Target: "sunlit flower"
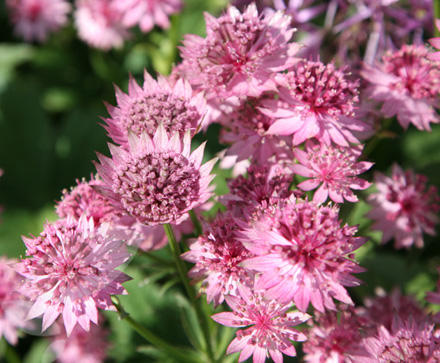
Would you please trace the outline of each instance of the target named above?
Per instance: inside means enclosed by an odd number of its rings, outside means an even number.
[[[122,264],[129,258],[129,254],[125,251],[124,236],[116,234],[107,234],[109,226],[104,224],[98,228],[94,227],[93,219],[88,219],[84,216],[77,221],[72,217],[45,225],[44,230],[39,237],[22,237],[27,249],[26,255],[30,257],[23,259],[17,264],[17,272],[27,278],[19,290],[31,299],[34,303],[27,316],[28,320],[43,315],[42,326],[44,332],[62,314],[67,335],[71,333],[77,323],[86,331],[90,331],[90,321],[98,325],[98,308],[106,310],[116,310],[109,296],[127,293],[121,284],[131,278],[115,268]]]
[[[404,172],[398,164],[394,164],[391,177],[388,177],[378,171],[375,175],[375,182],[378,192],[370,195],[368,199],[373,209],[367,213],[367,217],[375,220],[372,229],[383,231],[382,243],[385,243],[395,238],[395,248],[409,248],[413,243],[416,247],[423,248],[423,232],[435,236],[435,225],[439,220],[437,214],[440,209],[440,199],[434,186],[427,187],[427,180],[426,176],[419,174],[414,174],[412,170]]]
[[[130,33],[122,23],[122,13],[115,5],[115,0],[76,0],[75,20],[75,24],[78,30],[78,36],[91,46],[105,50],[113,48],[119,48],[123,46],[124,41],[130,37]]]
[[[21,294],[18,291],[22,277],[13,269],[16,261],[2,256],[0,259],[0,340],[3,336],[11,345],[16,345],[18,341],[18,329],[30,328],[30,322],[25,321],[26,315],[30,307],[26,298]]]
[[[68,22],[68,14],[71,10],[71,6],[68,1],[64,0],[5,0],[10,12],[11,19],[15,26],[15,32],[29,42],[32,41],[45,42],[48,38],[49,34],[58,30]]]
[[[361,155],[363,146],[344,147],[338,146],[330,146],[311,140],[307,140],[304,151],[298,148],[294,149],[294,154],[300,163],[289,166],[295,174],[311,178],[297,185],[299,188],[306,191],[315,189],[320,186],[314,194],[313,200],[319,203],[325,202],[329,196],[331,200],[337,203],[343,203],[344,199],[351,202],[356,202],[359,198],[349,189],[362,190],[367,188],[372,184],[356,176],[366,171],[373,166],[373,162],[357,162],[358,157]]]
[[[107,184],[100,191],[120,204],[124,211],[135,218],[141,223],[149,225],[163,224],[172,222],[178,224],[187,218],[187,212],[208,200],[212,194],[209,185],[214,176],[209,174],[217,160],[215,158],[201,166],[205,143],[192,153],[190,149],[191,145],[190,131],[186,132],[183,143],[176,132],[170,139],[161,123],[153,138],[144,132],[139,137],[133,133],[129,134],[129,140],[128,150],[109,144],[112,159],[98,153],[101,164],[95,163],[100,175]]]
[[[275,363],[283,363],[283,353],[289,356],[296,356],[296,351],[291,341],[296,341],[301,342],[307,339],[305,335],[293,327],[302,323],[308,320],[310,316],[306,314],[298,312],[291,312],[287,313],[292,304],[288,303],[284,304],[276,300],[267,299],[263,292],[254,292],[244,286],[240,286],[240,297],[230,296],[225,297],[227,303],[233,310],[233,312],[223,312],[213,315],[212,319],[221,324],[231,327],[243,327],[250,326],[249,328],[237,331],[236,338],[232,341],[227,350],[227,355],[241,351],[239,362],[243,362],[253,354],[253,363],[264,363],[267,356],[271,357]]]
[[[152,138],[161,122],[170,136],[178,131],[182,138],[187,130],[191,130],[192,135],[196,134],[206,110],[206,102],[202,93],[195,94],[187,81],[180,78],[173,82],[159,74],[157,82],[145,70],[143,87],[140,87],[131,76],[129,83],[128,94],[123,93],[120,89],[116,88],[117,107],[107,106],[111,118],[104,119],[108,126],[105,127],[110,137],[116,144],[128,146],[128,134],[131,132],[139,136],[145,131]]]
[[[264,12],[259,15],[255,4],[251,4],[241,13],[231,5],[226,13],[217,18],[205,12],[206,30],[206,39],[196,35],[186,35],[181,48],[181,53],[183,60],[182,67],[193,85],[207,92],[208,98],[238,96],[258,96],[265,90],[275,90],[274,76],[277,72],[286,70],[297,60],[293,57],[301,46],[297,43],[289,43],[294,31],[290,24],[291,18],[280,12]]]
[[[325,308],[336,310],[333,298],[348,304],[354,304],[344,286],[358,286],[361,282],[351,274],[365,271],[356,262],[352,260],[354,251],[366,242],[366,238],[354,236],[358,228],[346,225],[342,226],[338,216],[339,210],[336,206],[322,206],[312,202],[296,200],[292,197],[279,205],[277,212],[258,222],[254,222],[251,228],[245,229],[241,239],[244,245],[257,256],[243,261],[242,266],[263,274],[256,284],[256,289],[266,289],[266,296],[270,299],[279,299],[284,302],[293,301],[300,311],[305,312],[311,302],[315,309],[323,312]]]
[[[280,135],[293,135],[293,144],[298,145],[311,138],[315,138],[326,145],[336,144],[347,147],[351,143],[359,143],[359,140],[355,137],[354,132],[363,132],[369,127],[355,117],[355,106],[358,101],[358,80],[350,80],[348,74],[342,69],[338,70],[332,63],[326,65],[320,62],[301,60],[285,75],[284,84],[280,91],[280,100],[266,100],[262,109],[267,115],[278,119],[269,128],[268,133]],[[278,78],[283,85],[282,78]]]
[[[365,65],[361,75],[371,84],[367,89],[367,93],[371,99],[382,103],[381,111],[386,118],[395,116],[402,127],[406,129],[411,123],[420,130],[430,130],[430,123],[440,123],[436,110],[440,104],[440,81],[440,62],[431,61],[427,59],[429,52],[424,46],[417,46],[405,45],[400,49],[394,52],[389,52],[382,57],[382,62],[378,63],[376,67]]]

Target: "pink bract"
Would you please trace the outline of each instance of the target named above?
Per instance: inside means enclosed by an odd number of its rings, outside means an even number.
[[[356,262],[352,260],[354,251],[366,242],[366,238],[354,236],[358,228],[346,225],[342,226],[338,216],[339,211],[338,207],[329,205],[325,206],[291,197],[278,205],[278,210],[263,220],[256,222],[242,233],[242,243],[257,256],[241,262],[243,266],[262,274],[255,287],[257,289],[265,289],[267,297],[271,299],[279,299],[284,302],[293,301],[300,311],[306,312],[310,301],[316,310],[323,312],[325,308],[336,310],[333,298],[350,305],[353,303],[344,286],[358,286],[361,281],[350,274],[365,271]]]
[[[366,91],[370,98],[382,103],[381,111],[386,118],[396,116],[399,123],[405,130],[411,122],[418,130],[430,130],[430,123],[440,123],[436,110],[440,105],[440,84],[438,80],[440,76],[440,62],[431,61],[427,59],[429,52],[424,46],[405,45],[395,52],[389,52],[382,57],[382,62],[374,66],[365,65],[361,74],[370,85]]]
[[[433,38],[428,40],[428,41],[430,44],[432,46],[437,49],[440,49],[440,37],[436,37],[438,38]],[[440,51],[436,51],[438,52],[428,54],[427,58],[433,61],[440,61]],[[436,28],[440,30],[440,19],[435,19]]]
[[[57,31],[68,22],[68,14],[71,10],[71,6],[68,1],[62,0],[5,0],[10,12],[11,20],[15,26],[15,33],[22,37],[26,41],[30,42],[33,41],[44,42],[48,39],[49,34]]]
[[[142,32],[146,33],[152,30],[155,25],[167,30],[170,26],[169,16],[180,12],[183,6],[183,2],[180,0],[115,0],[115,3],[118,9],[124,14],[122,21],[125,27],[131,27],[138,25]]]
[[[96,229],[92,219],[88,219],[84,216],[77,221],[71,217],[51,224],[46,224],[40,236],[30,238],[22,237],[27,249],[26,255],[31,257],[21,260],[17,265],[17,272],[27,278],[19,290],[31,299],[34,303],[27,316],[28,320],[42,316],[42,332],[52,325],[58,316],[62,314],[67,335],[71,333],[77,323],[86,331],[90,331],[90,321],[98,325],[98,308],[106,310],[116,310],[109,295],[127,294],[121,283],[131,278],[115,268],[127,261],[130,255],[126,252],[124,242],[126,236],[115,234],[107,234],[109,226],[104,224]]]
[[[103,50],[109,50],[112,48],[121,48],[125,40],[130,37],[130,33],[122,23],[122,12],[117,9],[116,4],[114,0],[76,0],[75,20],[75,24],[78,30],[78,36],[88,44],[93,47],[99,48]]]
[[[128,134],[131,132],[139,136],[145,131],[152,138],[161,122],[170,136],[178,131],[182,138],[187,130],[191,130],[192,137],[199,128],[206,110],[206,101],[202,93],[194,93],[188,81],[179,78],[173,82],[159,74],[157,82],[145,71],[143,87],[140,87],[131,76],[129,83],[128,94],[124,94],[120,89],[116,87],[116,96],[118,104],[116,107],[106,105],[111,117],[103,120],[107,123],[106,129],[110,138],[119,145],[128,146]]]
[[[21,294],[18,291],[22,278],[14,269],[14,266],[17,261],[1,256],[0,259],[0,340],[3,336],[7,340],[9,344],[14,345],[18,344],[18,329],[30,328],[32,324],[25,319],[30,307],[29,301]]]
[[[225,296],[226,301],[233,310],[233,312],[224,312],[213,315],[212,319],[221,324],[231,327],[243,327],[250,326],[249,328],[237,331],[236,338],[232,341],[227,350],[227,355],[241,351],[239,362],[243,362],[253,354],[253,363],[264,363],[267,356],[271,357],[275,363],[283,363],[283,353],[289,356],[296,356],[296,351],[291,341],[303,342],[307,339],[305,335],[292,327],[302,323],[308,320],[310,316],[306,314],[298,312],[287,312],[292,304],[290,303],[280,303],[279,301],[267,299],[263,292],[256,292],[244,286],[239,286],[240,296]]]
[[[294,164],[289,167],[296,174],[311,178],[298,184],[299,188],[306,191],[312,190],[320,186],[314,194],[313,200],[318,203],[324,203],[328,197],[334,202],[339,203],[343,203],[344,199],[351,202],[355,202],[359,200],[350,189],[361,190],[366,189],[372,184],[356,176],[366,171],[375,163],[369,162],[356,162],[361,154],[363,149],[361,145],[351,147],[329,146],[314,140],[307,140],[303,151],[297,147],[294,151],[295,156],[300,164]]]
[[[226,13],[217,18],[205,12],[206,30],[206,39],[196,35],[186,35],[181,50],[183,61],[180,67],[181,71],[187,75],[193,85],[206,91],[209,99],[220,97],[221,99],[233,96],[258,96],[265,90],[275,90],[274,76],[277,72],[287,70],[296,60],[294,56],[301,47],[298,43],[289,43],[294,31],[290,24],[291,18],[280,12],[263,12],[260,16],[254,3],[241,12],[231,5]]]
[[[368,199],[373,208],[367,213],[367,217],[375,221],[372,228],[383,232],[382,243],[395,239],[395,248],[410,248],[413,244],[417,247],[423,247],[423,232],[435,236],[435,225],[439,220],[437,214],[440,209],[440,198],[437,194],[437,189],[433,186],[428,187],[426,175],[416,174],[411,170],[404,172],[400,166],[394,164],[392,170],[392,176],[388,177],[378,171],[375,175],[375,182],[378,192],[370,195]]]
[[[106,184],[99,192],[118,202],[117,206],[136,219],[140,223],[153,226],[172,222],[178,224],[187,218],[187,212],[207,201],[213,195],[208,185],[214,177],[210,173],[216,161],[215,158],[201,166],[205,143],[192,153],[190,153],[191,144],[190,131],[186,132],[183,143],[177,132],[170,139],[161,123],[153,138],[144,132],[139,137],[130,132],[128,150],[109,144],[112,159],[98,153],[101,164],[95,163],[98,171]]]
[[[293,135],[293,144],[298,145],[309,139],[314,138],[327,145],[331,145],[332,142],[341,146],[348,147],[350,143],[358,144],[359,140],[355,137],[354,132],[364,132],[369,126],[363,122],[357,119],[355,113],[355,108],[358,101],[358,92],[359,80],[349,80],[349,74],[345,73],[343,69],[338,69],[331,63],[326,65],[320,62],[302,60],[294,65],[290,71],[284,76],[284,80],[279,78],[281,84],[279,100],[271,100],[265,101],[261,110],[267,115],[277,119],[269,129],[267,133],[281,135]]]

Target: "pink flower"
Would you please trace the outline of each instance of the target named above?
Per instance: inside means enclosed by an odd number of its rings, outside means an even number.
[[[433,38],[428,40],[429,43],[435,48],[440,49],[440,37],[436,37],[438,38]],[[440,61],[440,53],[439,51],[434,53],[429,53],[427,56],[427,58],[433,61]],[[436,28],[440,30],[440,19],[435,19]]]
[[[128,146],[128,133],[132,132],[139,136],[145,131],[152,138],[161,122],[170,136],[176,132],[182,137],[187,130],[191,130],[193,136],[199,128],[206,110],[206,101],[202,93],[195,94],[187,81],[180,78],[173,82],[159,74],[157,82],[145,71],[143,88],[139,86],[132,77],[129,82],[129,94],[124,94],[120,89],[116,88],[117,107],[107,106],[111,118],[104,119],[107,124],[106,129],[110,138],[119,145]]]
[[[361,282],[350,274],[365,271],[352,260],[354,251],[367,241],[362,237],[353,237],[358,229],[346,225],[342,227],[338,216],[339,210],[336,206],[321,206],[313,202],[296,200],[292,197],[283,203],[279,203],[278,210],[259,222],[254,222],[252,227],[244,230],[242,239],[244,246],[257,256],[243,261],[241,265],[262,274],[255,287],[257,289],[267,289],[266,295],[270,299],[279,299],[283,302],[293,301],[300,311],[307,311],[310,301],[316,310],[323,312],[325,308],[336,310],[332,297],[347,304],[353,304],[344,286],[358,286]]]
[[[437,193],[436,187],[432,186],[427,188],[426,182],[428,178],[419,174],[414,174],[412,170],[404,171],[395,163],[392,170],[392,176],[388,177],[381,173],[375,173],[375,181],[378,192],[370,195],[368,199],[373,208],[367,213],[367,217],[375,220],[372,229],[383,231],[382,243],[385,243],[394,238],[396,248],[408,248],[414,243],[416,247],[423,248],[423,232],[435,236],[435,225],[439,220],[437,214],[440,209],[440,199]]]
[[[31,328],[31,323],[25,320],[26,315],[30,307],[26,298],[17,291],[19,287],[22,277],[16,273],[13,267],[16,261],[14,260],[10,260],[1,255],[0,260],[0,340],[2,336],[12,345],[16,345],[18,341],[17,329]]]
[[[328,146],[333,142],[341,146],[349,147],[349,143],[359,143],[358,139],[354,136],[353,132],[363,132],[369,127],[355,117],[355,105],[358,101],[358,90],[359,80],[351,81],[343,69],[339,70],[332,64],[302,60],[296,64],[285,76],[284,81],[280,81],[283,86],[280,90],[280,100],[269,100],[264,103],[262,110],[267,115],[278,119],[269,128],[268,133],[280,135],[293,135],[293,144],[298,145],[311,138],[315,138]]]
[[[109,144],[112,159],[98,153],[101,164],[95,163],[98,172],[107,185],[99,191],[119,203],[115,207],[120,207],[125,212],[137,219],[139,223],[150,225],[164,224],[172,222],[179,225],[187,216],[187,212],[208,200],[212,194],[208,186],[214,176],[209,174],[215,163],[215,158],[201,166],[205,143],[190,155],[191,140],[189,130],[181,142],[178,132],[174,134],[172,138],[168,137],[163,124],[160,124],[152,140],[144,131],[139,138],[134,133],[129,133],[128,150]]]
[[[327,311],[323,313],[316,312],[312,326],[304,332],[308,339],[303,345],[303,350],[305,354],[305,361],[309,363],[372,363],[372,358],[363,345],[361,331],[367,320],[358,316],[355,309],[349,306],[340,305],[339,312],[333,311]]]
[[[293,151],[300,164],[293,164],[290,168],[293,172],[299,175],[311,178],[297,185],[299,188],[306,191],[315,189],[320,185],[319,189],[314,194],[313,200],[318,203],[324,203],[329,195],[331,200],[337,203],[343,203],[344,199],[351,202],[355,202],[359,200],[350,189],[362,190],[369,187],[372,184],[356,176],[366,171],[375,163],[369,162],[356,162],[363,149],[361,145],[350,147],[330,146],[311,140],[307,140],[304,151],[298,148]]]
[[[115,0],[76,0],[75,23],[78,30],[78,36],[88,44],[93,47],[99,48],[103,50],[109,50],[112,48],[119,48],[123,46],[124,41],[130,37],[130,33],[122,23],[123,14],[116,6]]]
[[[433,324],[428,319],[419,324],[412,319],[403,320],[396,315],[390,331],[383,326],[379,326],[377,336],[365,338],[364,343],[366,349],[375,359],[370,363],[399,363],[403,362],[408,363],[435,363],[439,361],[440,353],[440,340],[439,335],[440,331],[436,331]]]
[[[91,325],[90,330],[87,332],[75,325],[69,337],[63,329],[60,329],[60,333],[51,338],[52,341],[50,345],[51,350],[56,354],[56,361],[60,363],[103,363],[106,357],[106,351],[109,347],[108,336],[108,332],[100,326],[95,325]],[[100,321],[102,317],[100,314]]]
[[[245,259],[253,256],[243,245],[237,238],[237,232],[239,228],[231,216],[227,215],[220,215],[209,225],[204,228],[204,234],[190,244],[190,251],[182,254],[181,258],[196,265],[189,271],[188,276],[192,278],[194,283],[203,281],[201,291],[206,293],[208,303],[214,302],[215,307],[222,303],[226,294],[238,295],[238,283],[249,285],[253,282],[253,274],[249,271],[239,265]]]
[[[29,42],[34,41],[43,42],[47,40],[49,34],[58,30],[68,22],[67,16],[71,9],[71,5],[65,0],[5,0],[10,12],[11,20],[15,26],[15,32]]]
[[[440,122],[435,109],[439,107],[440,84],[438,80],[440,76],[440,63],[428,60],[428,50],[423,46],[411,46],[405,45],[393,53],[389,52],[382,57],[382,62],[375,67],[365,65],[361,74],[370,85],[367,91],[370,98],[382,103],[381,111],[386,118],[395,116],[402,127],[406,129],[411,122],[418,130],[430,130],[430,123],[436,123]]]
[[[90,331],[90,322],[98,323],[98,308],[106,310],[115,310],[109,295],[127,294],[121,283],[128,281],[130,277],[115,269],[129,259],[129,254],[125,251],[124,236],[116,234],[107,234],[109,225],[102,225],[98,228],[95,227],[92,219],[87,220],[85,216],[76,221],[72,217],[50,224],[46,224],[44,230],[39,237],[28,238],[22,237],[27,249],[26,255],[31,257],[21,260],[17,266],[17,271],[27,279],[19,290],[35,302],[27,315],[28,320],[43,315],[42,332],[51,326],[58,316],[62,314],[67,335],[71,333],[77,322],[85,331]]]
[[[233,310],[233,312],[223,312],[213,315],[212,319],[221,324],[231,327],[242,327],[251,326],[245,330],[239,330],[236,334],[236,338],[232,341],[227,350],[226,354],[231,354],[241,351],[239,362],[243,362],[253,354],[253,363],[264,363],[269,354],[275,363],[283,363],[283,353],[289,356],[296,356],[296,350],[290,341],[296,341],[301,342],[307,339],[305,335],[292,327],[300,324],[308,320],[310,316],[306,314],[297,312],[287,312],[291,306],[291,303],[284,304],[277,301],[267,299],[263,292],[252,292],[249,288],[239,285],[240,297],[230,296],[225,297],[227,303]]]
[[[242,14],[233,6],[229,7],[227,13],[217,18],[205,12],[206,30],[206,38],[202,38],[196,35],[186,35],[181,48],[181,53],[183,60],[181,67],[188,76],[192,84],[206,91],[209,98],[237,96],[259,96],[264,90],[275,90],[274,76],[277,72],[286,70],[297,60],[293,57],[301,46],[297,43],[289,43],[294,31],[290,24],[290,17],[286,16],[281,12],[264,12],[260,17],[255,4],[251,4]]]
[[[151,31],[155,24],[164,29],[168,29],[170,26],[169,15],[179,13],[183,5],[182,0],[115,0],[117,8],[124,14],[122,21],[125,27],[132,27],[139,24],[141,31],[145,33]]]

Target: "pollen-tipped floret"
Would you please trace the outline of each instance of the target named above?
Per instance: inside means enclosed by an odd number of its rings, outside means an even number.
[[[216,160],[214,159],[201,166],[204,144],[190,154],[190,131],[186,133],[182,143],[178,133],[174,134],[172,138],[168,138],[164,126],[160,124],[152,140],[145,132],[140,136],[130,133],[128,149],[109,145],[113,158],[109,158],[99,154],[101,164],[95,163],[99,173],[107,185],[101,191],[119,203],[116,205],[143,224],[152,225],[164,224],[172,222],[177,224],[187,217],[187,212],[205,202],[212,194],[208,186],[214,176],[209,174]]]

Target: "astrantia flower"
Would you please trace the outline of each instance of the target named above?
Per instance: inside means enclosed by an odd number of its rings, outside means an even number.
[[[440,331],[435,331],[434,324],[427,320],[419,325],[412,319],[403,320],[396,316],[393,322],[391,330],[386,329],[384,326],[379,327],[377,336],[364,339],[364,343],[365,347],[375,359],[371,362],[378,363],[436,363],[440,361]]]
[[[440,209],[440,199],[434,186],[427,187],[426,183],[427,179],[424,175],[414,174],[412,170],[404,171],[395,163],[392,170],[392,176],[388,177],[379,172],[375,174],[375,182],[378,192],[370,195],[368,199],[373,209],[367,213],[367,217],[375,220],[372,229],[383,231],[382,243],[385,243],[394,238],[396,248],[409,248],[413,243],[416,247],[423,248],[423,232],[435,236],[435,225],[439,220],[437,214]]]
[[[370,98],[383,103],[381,109],[384,116],[389,118],[395,116],[402,127],[407,128],[411,122],[418,130],[430,130],[430,123],[436,123],[440,121],[435,109],[440,106],[440,81],[440,62],[431,61],[427,59],[429,52],[424,46],[411,46],[405,45],[399,50],[385,54],[382,58],[382,62],[375,67],[365,65],[362,76],[371,84],[367,90]]]
[[[183,5],[182,0],[115,0],[116,3],[119,10],[124,13],[123,22],[124,26],[131,27],[138,25],[142,32],[148,32],[152,30],[155,24],[164,29],[168,29],[170,25],[169,16],[180,12]]]
[[[60,363],[75,363],[79,362],[84,363],[103,363],[106,357],[106,351],[109,347],[109,343],[107,339],[108,335],[108,331],[101,326],[91,325],[89,332],[85,331],[76,325],[68,337],[63,329],[57,334],[51,337],[50,349],[56,354],[56,361]],[[103,316],[99,316],[100,320]]]
[[[207,98],[238,96],[259,96],[264,90],[275,89],[273,78],[276,72],[287,70],[296,61],[293,57],[301,46],[297,43],[289,43],[294,31],[290,26],[290,17],[285,15],[281,12],[264,12],[260,17],[255,4],[251,4],[242,14],[234,7],[229,7],[227,13],[217,18],[205,12],[206,30],[206,39],[195,35],[186,35],[181,52],[183,60],[182,67],[193,85],[196,85],[211,95]]]
[[[115,269],[129,258],[129,254],[125,251],[124,236],[113,234],[107,234],[109,225],[102,225],[98,228],[94,227],[93,219],[87,219],[84,215],[79,221],[69,218],[45,225],[44,230],[39,237],[28,238],[22,237],[27,249],[26,255],[30,257],[20,261],[17,266],[17,271],[27,279],[19,290],[35,302],[27,315],[28,320],[43,315],[42,328],[43,332],[52,324],[61,313],[68,336],[77,323],[84,329],[89,331],[91,322],[98,324],[98,308],[106,310],[116,310],[112,303],[110,295],[127,294],[121,283],[128,281],[130,277]]]
[[[343,203],[344,199],[351,202],[355,202],[359,200],[350,189],[362,190],[369,187],[372,184],[356,176],[362,173],[369,169],[374,164],[371,162],[357,162],[358,157],[361,155],[363,146],[344,147],[338,146],[328,146],[315,141],[307,140],[304,151],[300,149],[296,148],[294,153],[300,164],[293,164],[290,168],[296,174],[310,178],[306,181],[299,183],[298,187],[303,190],[312,190],[320,186],[314,194],[313,200],[319,203],[324,203],[329,195],[331,200],[337,203]]]
[[[47,40],[49,34],[56,31],[66,24],[68,20],[67,16],[71,9],[69,2],[65,0],[5,0],[10,12],[11,19],[15,26],[15,32],[29,42],[34,41],[43,42]]]
[[[21,328],[30,328],[30,322],[24,320],[30,307],[26,298],[18,292],[18,290],[22,277],[15,272],[13,265],[17,262],[14,260],[10,260],[2,256],[0,259],[0,340],[3,336],[11,345],[16,345],[18,341],[18,337],[17,330]]]
[[[185,253],[181,257],[185,260],[196,264],[189,272],[188,275],[194,282],[203,281],[201,291],[206,293],[208,303],[214,302],[214,306],[217,306],[223,302],[225,294],[238,295],[237,283],[250,284],[253,280],[253,273],[238,265],[245,259],[253,256],[243,245],[237,238],[237,233],[238,227],[234,220],[228,215],[220,215],[209,225],[207,225],[202,235],[189,246],[191,250]]]
[[[303,350],[305,354],[305,361],[309,363],[372,363],[372,358],[363,345],[361,330],[367,319],[357,316],[355,308],[347,306],[341,305],[339,311],[327,311],[324,313],[317,312],[314,317],[314,321],[311,327],[304,332],[308,339],[303,345]]]
[[[183,136],[187,130],[191,130],[191,134],[194,135],[199,126],[206,111],[206,102],[202,93],[194,94],[190,84],[185,80],[179,78],[176,82],[171,82],[160,74],[156,82],[145,70],[143,87],[139,86],[132,77],[129,82],[129,94],[124,94],[120,89],[116,88],[117,107],[107,106],[111,118],[103,119],[107,122],[106,130],[116,144],[128,146],[128,134],[132,132],[139,136],[144,132],[153,137],[161,122],[170,136],[176,132]]]
[[[283,135],[293,135],[293,144],[297,145],[312,137],[327,145],[331,145],[332,142],[342,146],[349,146],[349,143],[359,143],[358,139],[352,133],[356,132],[362,132],[368,127],[365,123],[355,118],[355,105],[358,101],[358,80],[354,81],[350,80],[344,70],[338,70],[332,63],[326,65],[320,62],[301,60],[285,76],[284,85],[280,91],[280,100],[266,101],[263,111],[269,116],[279,118],[269,128],[268,133]]]
[[[433,38],[428,40],[428,41],[434,48],[439,49],[440,49],[440,37],[436,37],[438,38]],[[438,51],[434,53],[429,53],[427,56],[427,58],[433,61],[440,61],[440,51]],[[440,31],[440,19],[436,19],[435,22],[437,29],[439,29]]]
[[[108,50],[112,48],[119,48],[123,46],[124,41],[130,37],[130,33],[122,23],[122,13],[115,5],[115,0],[76,0],[75,20],[75,24],[78,30],[78,36],[88,44],[93,47],[99,48],[104,50]]]
[[[283,353],[289,356],[296,356],[296,351],[291,341],[297,341],[301,342],[307,339],[304,334],[292,327],[302,323],[308,320],[310,316],[306,314],[297,312],[291,312],[287,313],[292,304],[290,303],[285,304],[274,300],[267,299],[263,292],[254,292],[244,286],[240,286],[240,297],[230,296],[225,297],[227,303],[233,310],[233,312],[224,312],[213,315],[212,319],[221,324],[231,327],[243,327],[250,326],[249,328],[237,331],[236,337],[229,346],[226,353],[231,354],[241,351],[239,362],[243,362],[253,354],[253,363],[264,363],[267,356],[271,357],[275,363],[283,363]]]
[[[344,286],[358,286],[361,282],[350,274],[362,272],[364,269],[351,259],[355,250],[365,243],[366,238],[353,236],[357,231],[356,227],[342,226],[338,216],[339,210],[336,206],[321,206],[313,202],[296,200],[292,197],[283,203],[279,203],[278,210],[274,216],[267,217],[269,221],[255,222],[251,228],[245,229],[242,240],[245,246],[257,256],[244,261],[242,266],[263,274],[256,284],[256,289],[267,289],[266,296],[270,299],[279,299],[284,302],[293,301],[300,311],[307,311],[310,301],[316,310],[323,312],[325,308],[336,310],[332,297],[347,304],[353,304]],[[269,229],[268,225],[276,225]]]
[[[172,138],[168,138],[164,126],[160,124],[152,140],[145,132],[139,137],[130,132],[128,150],[109,144],[112,159],[98,154],[101,164],[95,163],[99,173],[107,185],[100,190],[121,205],[124,211],[135,218],[141,223],[149,225],[163,224],[172,222],[177,224],[187,217],[186,213],[206,201],[212,194],[208,186],[214,176],[209,174],[215,163],[215,158],[201,166],[204,144],[190,154],[191,141],[189,130],[186,134],[182,142],[177,132]]]

